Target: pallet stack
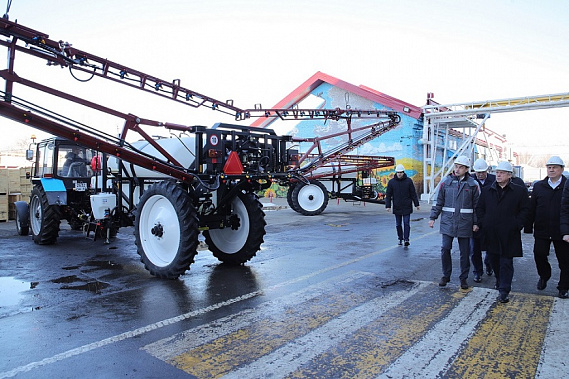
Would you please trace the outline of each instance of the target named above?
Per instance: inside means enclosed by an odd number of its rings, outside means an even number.
[[[27,173],[30,173],[30,168],[19,168],[17,169],[0,169],[0,222],[15,218],[16,214],[14,204],[14,202],[22,200],[29,201],[32,186],[30,181],[27,177]]]
[[[9,187],[8,170],[2,169],[4,170],[0,170],[0,221],[8,221],[8,209],[9,211],[8,203],[9,203],[8,199]]]

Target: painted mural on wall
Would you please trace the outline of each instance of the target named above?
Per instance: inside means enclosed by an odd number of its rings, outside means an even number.
[[[423,147],[418,143],[422,135],[422,121],[400,112],[401,122],[398,127],[353,150],[350,154],[370,156],[385,156],[394,157],[397,164],[402,163],[405,167],[406,173],[414,182],[418,188],[422,188],[422,167]],[[323,83],[311,92],[305,101],[309,104],[304,104],[304,101],[298,104],[299,108],[340,108],[393,110],[383,105],[344,90],[327,83]],[[344,120],[335,121],[310,120],[301,121],[296,124],[286,121],[269,125],[279,134],[283,134],[306,138],[321,137],[345,131],[348,127]],[[387,183],[394,175],[394,167],[387,167],[373,171],[372,176],[377,180],[376,190],[382,197],[385,192]],[[347,142],[349,137],[345,134],[340,136],[322,141],[322,152],[326,152]],[[282,188],[275,184],[265,191],[264,196],[286,197],[287,188]],[[361,119],[353,118],[352,123],[352,129],[378,122],[373,119]],[[308,143],[300,143],[299,148],[300,152],[304,152],[312,145]],[[355,138],[359,134],[354,134]]]

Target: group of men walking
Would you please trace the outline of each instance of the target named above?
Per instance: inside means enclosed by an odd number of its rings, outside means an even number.
[[[460,288],[469,289],[467,280],[472,262],[474,282],[480,283],[484,272],[490,276],[494,274],[496,279],[495,288],[499,291],[498,302],[508,303],[514,272],[513,258],[523,256],[521,232],[534,234],[534,257],[539,278],[537,285],[538,290],[544,290],[551,277],[551,266],[547,260],[552,243],[559,263],[560,277],[557,287],[559,298],[569,298],[569,184],[563,175],[564,163],[558,156],[551,157],[546,164],[548,177],[535,183],[530,197],[522,180],[513,176],[513,166],[507,161],[500,162],[495,169],[495,175],[488,173],[489,165],[482,159],[476,160],[472,166],[468,157],[460,156],[455,159],[453,172],[440,183],[436,204],[431,209],[429,226],[433,227],[436,219],[440,218],[440,232],[442,236],[441,258],[443,275],[438,286],[446,286],[451,279],[452,269],[451,251],[453,240],[457,238],[460,254]],[[406,176],[403,165],[397,165],[395,177],[389,181],[386,196],[386,208],[389,212],[393,201],[393,212],[396,217],[396,228],[400,245],[409,246],[409,216],[412,212],[412,204],[419,210],[419,202],[411,179]],[[471,166],[475,174],[470,174]]]

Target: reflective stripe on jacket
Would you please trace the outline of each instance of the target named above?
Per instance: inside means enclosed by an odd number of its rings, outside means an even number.
[[[455,175],[448,175],[441,184],[438,194],[436,204],[432,207],[431,212],[430,219],[434,220],[441,216],[440,227],[440,233],[455,237],[472,237],[472,232],[473,225],[477,224],[477,218],[475,210],[477,204],[480,192],[478,183],[467,173],[461,182]]]

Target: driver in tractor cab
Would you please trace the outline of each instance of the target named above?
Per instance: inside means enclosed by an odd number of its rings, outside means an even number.
[[[73,147],[65,156],[66,160],[62,168],[62,176],[73,177],[87,177],[87,170],[86,163],[85,159],[80,155],[82,150],[78,147]]]

